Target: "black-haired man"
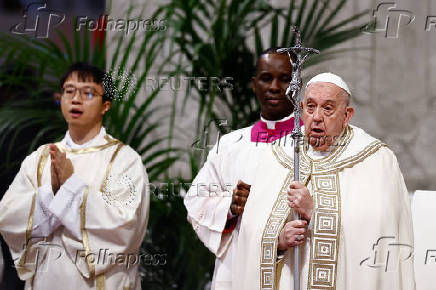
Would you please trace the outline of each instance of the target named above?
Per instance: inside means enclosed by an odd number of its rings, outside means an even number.
[[[199,238],[217,258],[215,268],[212,285],[212,289],[217,290],[232,289],[232,259],[237,243],[240,220],[250,193],[251,185],[254,181],[254,175],[259,164],[259,158],[268,147],[264,143],[270,143],[291,133],[294,125],[293,106],[284,94],[291,80],[292,69],[288,55],[276,53],[276,48],[270,48],[263,52],[259,57],[256,67],[255,75],[252,80],[252,87],[261,108],[260,120],[250,127],[240,129],[223,136],[210,152],[207,161],[194,180],[191,188],[185,198],[185,203],[188,213],[188,219]]]
[[[61,80],[62,95],[61,102],[61,110],[68,126],[65,137],[60,143],[44,145],[40,147],[23,161],[19,172],[0,203],[0,231],[9,246],[20,278],[26,282],[26,289],[140,289],[140,281],[138,273],[139,249],[146,230],[149,203],[148,178],[140,156],[134,150],[107,134],[102,124],[104,114],[110,109],[112,94],[110,78],[102,70],[84,63],[76,63],[69,68]]]

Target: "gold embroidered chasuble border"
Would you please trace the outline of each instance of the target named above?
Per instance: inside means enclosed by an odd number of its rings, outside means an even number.
[[[336,279],[341,223],[341,201],[339,173],[342,169],[352,167],[380,149],[384,144],[378,140],[372,142],[357,154],[344,159],[338,160],[348,147],[354,135],[353,130],[349,125],[336,143],[333,150],[329,156],[316,160],[311,159],[307,153],[307,147],[302,146],[300,157],[300,182],[306,185],[311,184],[314,209],[312,217],[313,227],[310,243],[310,254],[307,289],[310,290],[314,289],[332,290],[336,289]],[[277,270],[277,246],[279,234],[291,212],[291,210],[287,204],[287,191],[293,179],[293,157],[290,157],[279,144],[272,145],[272,152],[277,161],[285,168],[290,170],[274,204],[263,233],[261,243],[260,280],[260,289],[277,289],[280,274]]]

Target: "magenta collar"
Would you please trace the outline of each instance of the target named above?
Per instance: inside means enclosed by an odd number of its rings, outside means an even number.
[[[254,124],[251,130],[251,142],[262,143],[270,143],[287,135],[292,133],[294,126],[294,117],[293,117],[285,121],[275,123],[275,129],[268,129],[267,125],[264,121],[260,120]],[[300,118],[300,127],[303,123]]]

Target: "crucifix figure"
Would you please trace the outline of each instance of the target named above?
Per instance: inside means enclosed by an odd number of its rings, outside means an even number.
[[[299,182],[299,149],[300,139],[302,136],[300,125],[300,119],[301,109],[300,105],[301,99],[300,94],[302,82],[301,77],[301,69],[304,62],[309,55],[314,53],[318,54],[319,50],[312,48],[303,47],[301,41],[301,35],[299,30],[296,26],[292,26],[291,30],[296,33],[296,42],[294,46],[287,48],[283,48],[277,49],[277,53],[287,53],[289,57],[292,68],[292,77],[286,92],[286,96],[294,104],[294,128],[292,132],[292,136],[294,144],[294,180]],[[300,286],[299,259],[299,250],[297,246],[294,249],[294,290],[300,290]],[[300,219],[298,215],[294,210],[293,219],[295,220]],[[291,52],[296,55],[296,60],[294,62],[291,57]]]

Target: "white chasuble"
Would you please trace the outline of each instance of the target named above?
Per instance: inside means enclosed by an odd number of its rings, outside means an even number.
[[[73,162],[74,174],[61,187],[55,196],[51,191],[51,182],[49,145],[43,145],[25,159],[19,172],[0,203],[0,231],[9,246],[20,278],[26,282],[26,289],[141,289],[138,267],[141,259],[139,249],[146,231],[148,216],[149,199],[148,178],[140,156],[133,149],[108,135],[100,133],[87,147],[72,149],[66,141],[68,134],[62,142],[54,144]],[[47,217],[45,224],[43,217]]]
[[[365,133],[362,129],[349,125],[333,147],[329,155],[321,158],[312,158],[308,152],[306,146],[301,146],[300,155],[300,182],[307,186],[314,202],[314,209],[306,242],[300,248],[300,289],[351,290],[415,290],[413,266],[413,236],[410,204],[407,190],[396,158],[392,151],[379,141]],[[242,217],[233,262],[233,289],[238,290],[268,289],[293,290],[293,248],[288,249],[283,257],[277,254],[278,237],[282,228],[292,217],[292,212],[287,203],[287,191],[293,178],[293,144],[281,142],[286,146],[273,144],[269,153],[265,154],[261,162]]]
[[[252,142],[250,138],[252,127],[246,127],[224,135],[209,153],[207,161],[194,180],[190,189],[185,198],[184,203],[188,212],[188,219],[199,238],[209,250],[217,256],[212,286],[212,290],[227,290],[232,288],[232,271],[233,249],[237,241],[239,224],[231,233],[223,233],[227,220],[232,199],[233,190],[239,180],[251,185],[255,182],[254,178],[261,154],[270,149],[266,143]]]

